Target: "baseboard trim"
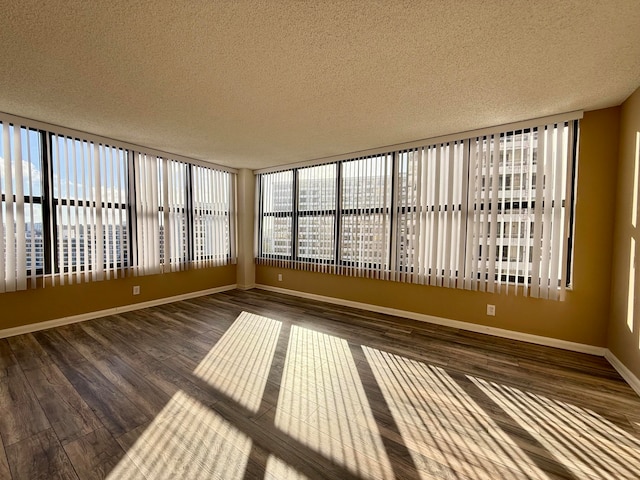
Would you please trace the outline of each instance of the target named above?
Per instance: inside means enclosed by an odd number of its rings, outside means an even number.
[[[358,302],[293,290],[262,284],[256,284],[254,288],[286,294],[369,311],[407,318],[415,320],[499,337],[522,341],[530,343],[599,356],[605,356],[605,348],[547,337],[524,333],[439,317],[408,311]]]
[[[604,356],[615,369],[621,376],[640,397],[640,379],[636,376],[607,348]]]
[[[237,287],[237,289],[242,290],[250,290],[256,287],[256,284],[242,285],[238,284]]]
[[[151,307],[221,292],[236,289],[238,285],[232,284],[173,296],[147,301],[96,311],[31,324],[0,330],[0,338],[4,338],[70,324],[107,316],[130,311],[138,310]]]

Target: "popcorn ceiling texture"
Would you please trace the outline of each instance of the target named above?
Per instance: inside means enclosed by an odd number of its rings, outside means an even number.
[[[345,1],[307,1],[111,0],[103,3],[80,0],[3,2],[0,32],[0,111],[2,111],[233,167],[258,168],[308,160],[580,109],[595,109],[619,104],[640,85],[640,4],[638,0],[442,1],[415,0]]]

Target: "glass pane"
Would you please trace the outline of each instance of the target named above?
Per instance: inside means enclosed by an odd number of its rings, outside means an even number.
[[[284,217],[264,216],[262,220],[262,253],[266,255],[272,255],[291,256],[292,248],[291,250],[292,227],[291,217]]]
[[[41,270],[44,266],[44,240],[43,229],[42,208],[40,204],[26,203],[24,207],[25,223],[24,227],[25,235],[25,245],[22,247],[25,249],[26,257],[27,270],[31,269],[33,262],[35,262],[35,267]],[[6,218],[7,220],[7,202],[0,202],[0,213],[3,223],[3,245],[6,245],[7,239]],[[14,248],[18,251],[17,239],[17,235],[13,235]],[[13,218],[16,219],[16,206],[14,203],[13,208]]]
[[[229,204],[231,177],[229,173],[217,171],[193,165],[193,202],[195,259],[214,259],[222,260],[227,258],[231,252],[229,222]]]
[[[43,225],[42,208],[40,204],[25,204],[25,221],[26,255],[27,269],[30,270],[33,264],[36,269],[44,269],[44,242]]]
[[[54,197],[94,201],[96,197],[96,191],[99,187],[102,201],[108,203],[127,203],[127,152],[119,148],[100,145],[96,148],[92,143],[62,136],[52,135],[53,185]],[[99,175],[100,185],[97,185]]]
[[[324,216],[308,216],[300,217],[298,221],[298,256],[309,259],[330,260],[334,258],[334,215],[326,215]]]
[[[58,268],[63,272],[69,265],[73,269],[90,269],[95,261],[98,230],[91,223],[91,213],[87,208],[86,215],[90,219],[85,218],[85,209],[65,206],[58,206],[57,228]],[[104,266],[110,267],[128,264],[128,231],[126,210],[122,209],[103,208],[102,213],[103,222],[102,233],[102,238]]]
[[[368,209],[389,207],[391,198],[391,169],[392,163],[389,158],[383,156],[350,161],[342,162],[342,209]]]
[[[389,233],[389,216],[382,214],[372,214],[368,215],[344,215],[341,224],[341,261],[354,262],[361,266],[387,264]]]
[[[293,170],[261,175],[262,187],[262,204],[263,212],[267,213],[276,212],[291,212],[293,209]]]
[[[298,207],[299,211],[320,211],[335,210],[336,192],[336,178],[337,164],[329,164],[313,167],[300,169],[298,173]]]
[[[14,136],[15,126],[0,123],[0,127],[4,128],[8,128],[9,138],[9,143],[8,147],[11,155],[11,180],[10,184],[5,180],[4,157],[4,136],[0,130],[0,192],[5,195],[9,186],[14,196],[16,192],[16,177],[17,169],[21,168],[24,197],[40,197],[42,194],[42,171],[41,158],[40,135],[37,131],[20,128],[20,141],[17,147],[19,152],[16,158],[15,151]]]

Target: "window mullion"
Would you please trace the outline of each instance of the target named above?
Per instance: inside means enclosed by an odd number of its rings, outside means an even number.
[[[395,281],[397,277],[397,268],[396,264],[397,260],[397,238],[398,232],[397,225],[398,207],[399,209],[397,192],[398,190],[398,174],[399,152],[393,152],[392,167],[391,197],[390,220],[390,240],[389,259],[390,279]]]
[[[298,234],[298,222],[299,206],[299,169],[295,169],[293,172],[293,184],[292,193],[293,197],[292,202],[292,231],[291,254],[291,260],[295,262],[299,257]]]
[[[187,235],[187,245],[188,247],[187,258],[190,263],[194,260],[194,233],[193,190],[193,185],[192,164],[186,164],[185,188],[186,196],[185,200]]]
[[[342,237],[341,228],[342,230],[343,188],[342,182],[343,176],[343,162],[338,162],[336,166],[337,170],[335,188],[335,195],[334,235],[334,250],[333,273],[336,273],[337,267],[341,264],[342,246]]]

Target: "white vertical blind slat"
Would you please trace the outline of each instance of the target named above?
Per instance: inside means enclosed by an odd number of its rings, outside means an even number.
[[[75,242],[75,260],[74,264],[75,276],[75,283],[81,283],[82,279],[81,243],[80,214],[80,194],[78,178],[77,149],[75,139],[68,139],[71,143],[71,161],[73,176],[73,192],[74,200],[73,207],[69,207],[71,212],[71,208],[72,208],[75,230],[74,236]]]
[[[163,263],[162,268],[164,272],[169,272],[174,270],[173,255],[173,245],[171,232],[173,231],[172,219],[173,199],[172,182],[173,176],[171,170],[173,166],[169,159],[164,158],[161,160],[163,173],[162,180],[163,203],[162,205],[163,227],[163,235],[161,248],[164,253]]]
[[[115,202],[114,175],[114,155],[113,148],[109,146],[105,146],[106,155],[105,158],[105,174],[107,178],[105,185],[107,200],[106,199],[107,212],[105,225],[106,233],[105,237],[106,249],[108,253],[108,259],[106,264],[107,278],[117,278],[117,272],[115,268],[116,260],[116,246],[113,238],[115,221],[115,210],[114,206]]]
[[[73,235],[72,228],[72,201],[71,178],[71,165],[69,153],[69,139],[65,135],[60,137],[63,144],[61,159],[61,175],[64,170],[64,175],[66,182],[64,199],[66,203],[63,207],[63,220],[62,231],[65,232],[64,237],[64,255],[65,261],[63,275],[69,284],[73,284],[73,249],[71,244]]]
[[[497,252],[497,271],[496,280],[498,293],[502,292],[502,280],[504,272],[508,272],[510,259],[509,253],[509,246],[504,243],[506,233],[509,226],[508,217],[505,210],[508,194],[506,182],[508,169],[506,160],[507,158],[507,134],[496,144],[499,148],[496,155],[499,166],[499,171],[502,170],[502,175],[499,175],[498,180],[499,191],[498,196],[498,201],[495,207],[501,206],[497,212],[502,212],[497,221],[495,234],[497,238],[498,249]],[[507,253],[506,260],[504,260],[503,248],[506,247]]]
[[[30,138],[31,132],[27,127],[26,132],[26,144],[28,168],[28,193],[29,215],[29,230],[30,234],[27,248],[30,254],[31,262],[28,277],[32,289],[36,288],[37,284],[37,267],[36,240],[33,197],[34,191],[34,180],[32,170],[31,156],[32,154],[30,145],[31,143]]]
[[[562,267],[559,263],[561,255],[564,222],[562,218],[563,209],[562,204],[562,196],[564,184],[562,175],[563,167],[566,169],[566,158],[562,153],[567,151],[563,146],[565,138],[563,125],[557,125],[554,130],[556,137],[555,150],[553,153],[555,168],[554,177],[552,234],[551,245],[550,284],[550,296],[554,301],[558,298],[560,282],[560,268]]]
[[[85,275],[86,281],[96,280],[96,269],[97,265],[96,254],[96,207],[94,202],[90,202],[86,209],[86,220],[89,231],[87,232],[86,239],[88,247],[85,251],[90,253],[90,261],[88,270]],[[88,189],[91,199],[95,199],[96,195],[95,191],[96,189],[94,173],[94,148],[92,143],[86,141],[86,160]]]
[[[465,139],[462,145],[462,173],[460,226],[461,236],[461,240],[459,244],[458,281],[458,288],[470,289],[471,276],[471,264],[472,258],[471,251],[473,239],[473,233],[469,228],[469,221],[472,215],[471,211],[473,208],[473,188],[470,179],[470,172],[474,172],[470,163],[470,154],[471,142]]]
[[[489,211],[490,211],[489,230],[489,247],[487,252],[488,258],[488,291],[493,293],[496,289],[496,256],[497,236],[499,235],[498,212],[498,207],[500,187],[499,174],[500,158],[500,136],[496,134],[492,136],[492,140],[489,144],[487,150],[489,154],[488,159],[492,168],[491,177],[493,181],[491,188],[491,197]]]
[[[560,279],[560,286],[559,299],[565,301],[567,286],[567,271],[569,243],[571,233],[570,228],[570,212],[573,207],[571,204],[571,197],[572,181],[574,173],[573,170],[573,163],[569,155],[570,149],[572,149],[575,140],[574,136],[576,133],[573,127],[573,122],[569,122],[567,127],[567,133],[566,150],[563,149],[563,153],[566,163],[565,189],[564,192],[564,206],[563,210],[564,214],[564,235],[562,239],[562,259],[560,263],[561,272]]]
[[[19,125],[14,125],[14,148],[15,182],[15,211],[16,233],[16,282],[15,286],[16,290],[25,290],[27,286],[26,243],[26,227],[24,210],[25,204],[23,171],[24,153],[21,136],[21,129]]]
[[[120,212],[118,194],[119,183],[117,174],[118,150],[113,147],[109,147],[111,154],[111,175],[112,203],[111,216],[112,224],[110,225],[108,239],[109,237],[109,242],[112,247],[112,261],[111,266],[113,278],[118,278],[118,240],[117,228],[120,222]]]
[[[553,182],[553,160],[554,138],[554,130],[552,125],[546,125],[546,131],[544,172],[544,188],[543,193],[544,199],[544,203],[542,231],[543,238],[542,251],[542,261],[540,277],[542,282],[541,291],[542,298],[549,298],[550,294],[550,278],[549,274],[550,268],[550,258],[551,242],[553,230],[552,226],[553,210],[553,197],[554,193]]]
[[[406,242],[405,269],[407,273],[407,282],[414,283],[414,274],[413,270],[414,260],[414,253],[416,246],[415,241],[415,229],[416,217],[415,212],[417,208],[416,201],[416,191],[415,187],[417,171],[415,149],[407,151],[407,161],[408,165],[407,172],[407,178],[406,225],[406,232],[407,240]]]
[[[534,129],[532,128],[526,135],[525,149],[522,153],[524,158],[526,151],[526,157],[522,163],[527,165],[526,172],[527,177],[526,186],[526,193],[524,199],[527,203],[527,213],[524,217],[525,225],[523,275],[523,295],[528,297],[531,286],[530,276],[531,266],[530,250],[532,249],[531,238],[533,235],[533,231],[531,228],[531,221],[533,217],[532,212],[533,212],[532,205],[535,199],[533,186],[535,185],[533,181],[533,175],[535,170],[533,164],[533,149]]]
[[[452,245],[452,237],[455,242],[455,235],[453,219],[453,213],[454,203],[453,199],[454,171],[455,165],[454,156],[455,152],[454,143],[449,143],[445,151],[447,152],[447,188],[446,211],[446,221],[447,227],[445,231],[444,244],[444,267],[445,269],[443,282],[443,286],[450,287],[455,275],[455,269],[453,268]]]
[[[58,193],[56,205],[58,224],[57,228],[58,236],[58,267],[57,275],[61,286],[65,284],[65,276],[64,272],[65,268],[64,245],[65,239],[63,227],[64,226],[62,201],[64,199],[62,187],[62,175],[63,169],[62,154],[62,150],[60,146],[60,139],[57,135],[53,137],[57,154],[57,159],[58,173],[57,177],[58,181]]]
[[[224,173],[220,173],[225,183],[229,184],[229,194],[227,198],[227,205],[226,205],[228,214],[227,225],[229,232],[229,239],[230,243],[228,247],[229,258],[225,258],[225,263],[231,263],[235,264],[237,261],[237,247],[238,241],[236,236],[237,234],[237,175],[234,173]]]
[[[11,237],[7,234],[7,230],[5,228],[5,224],[8,223],[6,219],[5,210],[2,204],[0,202],[0,293],[5,293],[7,286],[7,263],[5,257],[5,253],[7,250],[6,239]],[[7,172],[7,162],[10,157],[9,128],[9,124],[2,121],[3,151],[4,165],[0,165],[0,168],[4,168],[5,174],[5,178],[10,179],[10,177]],[[5,193],[8,197],[8,193],[5,190]]]
[[[144,268],[146,251],[142,247],[145,244],[144,227],[146,221],[145,214],[143,207],[145,199],[142,185],[144,182],[144,167],[141,153],[136,151],[132,151],[133,161],[135,167],[136,173],[134,177],[135,203],[136,217],[136,246],[135,251],[137,260],[134,265],[134,275],[140,275],[144,274]]]
[[[543,193],[543,189],[545,161],[545,144],[546,138],[544,125],[537,127],[536,166],[536,189],[534,213],[534,228],[533,241],[532,268],[531,274],[532,282],[530,293],[532,297],[537,298],[540,296],[540,277],[539,275],[541,263],[542,233]]]
[[[465,268],[465,289],[477,289],[477,278],[476,274],[478,266],[478,260],[477,256],[478,248],[478,234],[480,195],[479,189],[481,173],[479,163],[477,157],[477,139],[471,139],[469,142],[469,152],[467,162],[469,166],[469,186],[467,202],[466,228],[467,236]]]
[[[425,238],[427,209],[426,194],[426,177],[427,169],[425,163],[425,149],[421,147],[418,151],[416,178],[417,185],[416,200],[416,234],[420,240]],[[423,285],[428,272],[426,271],[425,242],[418,240],[417,245],[418,252],[416,261],[417,277],[416,282]]]
[[[482,215],[482,219],[479,225],[480,229],[481,245],[482,251],[480,269],[480,279],[479,290],[483,291],[487,291],[488,274],[487,269],[488,259],[491,254],[489,237],[490,233],[490,198],[491,188],[490,188],[492,176],[490,160],[491,136],[486,136],[485,141],[484,148],[482,152],[483,158],[483,174],[485,182],[483,196]]]
[[[90,262],[89,264],[90,253],[88,248],[90,231],[91,231],[88,215],[88,206],[89,200],[92,196],[89,187],[91,179],[87,177],[87,173],[86,169],[88,160],[87,157],[87,142],[80,140],[79,147],[79,154],[80,170],[79,175],[81,180],[80,183],[83,201],[81,210],[82,216],[82,220],[80,223],[84,233],[82,240],[81,247],[84,254],[84,271],[80,279],[83,282],[88,282],[90,279]]]

